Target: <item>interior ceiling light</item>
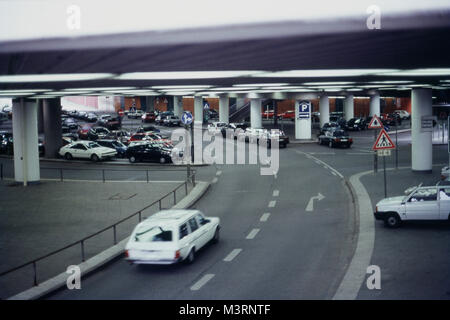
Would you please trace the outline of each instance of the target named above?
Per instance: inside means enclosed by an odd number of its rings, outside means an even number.
[[[297,89],[292,89],[282,90],[279,92],[295,92],[293,93],[298,92],[313,92],[317,90],[304,88],[299,88]]]
[[[163,89],[158,91],[169,93],[172,92],[189,92],[201,90],[205,89],[207,88],[196,89],[198,90],[185,88],[182,88],[178,89]]]
[[[204,89],[212,87],[211,85],[170,85],[166,86],[153,86],[149,88],[156,89],[168,89],[166,90],[175,89]]]
[[[34,100],[34,98],[39,99],[52,99],[57,98],[63,96],[61,95],[62,96],[58,95],[53,95],[55,96],[49,95],[45,95],[46,94],[42,95],[37,95],[32,97]]]
[[[270,90],[280,90],[297,89],[307,89],[303,86],[276,86],[272,87],[268,87],[263,89]]]
[[[245,90],[255,90],[259,88],[253,87],[216,87],[218,88],[214,88],[211,90],[224,91],[236,91],[236,90],[240,91]]]
[[[304,85],[321,86],[331,86],[335,85],[338,86],[343,85],[354,84],[354,82],[351,82],[344,81],[340,82],[309,82],[303,83]]]
[[[428,84],[410,84],[412,85],[408,85],[405,87],[411,87],[409,88],[414,87],[429,87],[432,85]]]
[[[260,83],[258,84],[235,84],[232,86],[239,87],[274,87],[290,85],[287,83]]]
[[[73,88],[63,90],[65,91],[100,91],[117,90],[129,90],[136,89],[136,87],[96,87],[98,88],[95,87],[91,88]]]
[[[172,91],[174,92],[170,92],[170,95],[178,96],[182,96],[195,94],[195,92],[193,91]]]
[[[72,74],[42,74],[20,75],[0,75],[0,83],[22,83],[45,82],[55,82],[74,81],[78,81],[95,80],[111,78],[115,75],[114,74],[108,73],[76,73]]]
[[[153,93],[155,92],[151,90],[141,89],[132,89],[130,90],[105,90],[102,92],[109,93],[124,93],[128,94],[141,93]]]
[[[321,69],[319,70],[293,70],[287,71],[271,72],[257,73],[251,76],[254,77],[302,77],[306,78],[311,77],[340,77],[353,76],[372,75],[376,74],[390,72],[394,72],[398,69]]]
[[[10,98],[26,96],[31,96],[35,94],[34,92],[28,92],[12,93],[4,93],[0,92],[0,96],[5,97],[12,97]]]
[[[448,82],[446,83],[450,82],[450,80],[440,80],[440,82]]]
[[[56,91],[46,92],[45,95],[53,96],[54,95],[81,95],[85,94],[92,93],[92,90],[88,91]]]
[[[423,68],[423,69],[401,70],[396,71],[392,72],[385,72],[379,73],[383,75],[396,76],[446,76],[450,76],[450,68]]]
[[[15,90],[11,89],[12,90],[0,90],[0,93],[13,93],[11,94],[18,93],[28,93],[30,92],[37,93],[51,91],[51,89],[19,89]]]
[[[350,88],[345,90],[346,91],[351,91],[349,92],[356,91],[361,91],[364,89],[360,88]]]
[[[388,80],[384,81],[371,81],[367,83],[374,84],[403,84],[412,83],[415,81],[403,80]]]
[[[115,77],[115,79],[122,80],[169,80],[192,79],[204,79],[225,78],[229,78],[245,76],[251,76],[260,73],[260,71],[182,71],[180,72],[140,72],[126,73]]]

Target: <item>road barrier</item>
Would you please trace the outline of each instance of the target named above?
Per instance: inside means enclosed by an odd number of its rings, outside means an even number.
[[[127,221],[137,216],[137,221],[140,222],[152,214],[144,215],[143,212],[154,207],[159,210],[163,210],[163,201],[171,196],[173,199],[173,205],[176,205],[177,201],[176,191],[184,187],[185,197],[188,193],[188,184],[191,183],[195,187],[195,171],[191,170],[191,176],[188,176],[186,180],[178,185],[172,190],[157,200],[151,203],[143,208],[120,220],[115,223],[104,228],[79,240],[69,244],[59,249],[22,264],[6,271],[0,273],[0,278],[25,268],[31,266],[33,271],[33,286],[39,286],[38,262],[42,262],[47,259],[70,248],[79,246],[80,252],[81,262],[86,262],[86,254],[85,245],[86,241],[106,232],[112,232],[112,245],[118,244],[117,227]],[[128,234],[132,231],[129,229]],[[47,279],[40,281],[42,282]]]

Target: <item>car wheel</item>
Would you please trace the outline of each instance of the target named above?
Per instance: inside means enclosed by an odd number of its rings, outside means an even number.
[[[73,158],[71,154],[70,153],[66,153],[64,157],[65,157],[66,160],[72,160]]]
[[[218,226],[215,231],[214,236],[212,240],[213,243],[218,243],[220,238],[220,229]]]
[[[389,214],[385,219],[384,221],[386,226],[390,228],[395,228],[401,225],[401,221],[398,215],[393,213],[394,214]]]
[[[161,157],[159,162],[162,164],[166,163],[166,159],[163,157]]]
[[[91,160],[95,162],[98,162],[99,161],[99,157],[95,154],[94,153],[91,157]]]
[[[136,162],[136,158],[134,156],[130,156],[132,157],[129,157],[129,162],[131,163],[135,163]]]
[[[329,141],[328,146],[331,148],[333,148],[333,142],[331,141]]]
[[[195,258],[195,248],[192,248],[185,260],[187,264],[192,264],[194,262]]]

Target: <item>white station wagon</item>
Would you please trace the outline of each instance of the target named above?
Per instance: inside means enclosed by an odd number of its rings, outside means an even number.
[[[386,198],[380,201],[376,205],[376,209],[374,215],[377,220],[384,220],[386,226],[391,227],[398,227],[402,221],[419,220],[437,220],[446,221],[450,220],[450,185],[437,185],[435,186],[420,186],[413,189],[408,195]]]
[[[216,242],[219,240],[220,220],[218,217],[205,217],[202,212],[195,210],[178,210],[173,209],[161,211],[151,216],[137,225],[131,235],[125,249],[126,260],[136,264],[172,264],[183,261],[190,263],[194,262],[195,253],[210,242]]]

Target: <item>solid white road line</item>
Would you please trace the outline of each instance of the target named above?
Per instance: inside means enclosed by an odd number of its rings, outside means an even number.
[[[373,153],[359,152],[348,152],[345,154],[350,155],[369,155],[369,156],[373,155]]]
[[[367,268],[370,264],[374,246],[375,236],[375,220],[373,217],[373,209],[369,194],[359,179],[363,176],[372,173],[374,170],[371,170],[355,174],[350,177],[350,183],[354,190],[357,200],[358,206],[357,210],[359,214],[359,229],[357,247],[353,257],[344,277],[338,289],[333,298],[335,300],[352,300],[356,299],[362,284],[366,276]]]
[[[222,171],[220,170],[216,172],[216,175],[219,176],[222,174]]]
[[[214,274],[206,274],[192,286],[191,287],[190,289],[193,291],[197,291],[198,290],[203,286],[215,276]]]
[[[242,250],[243,249],[235,249],[231,251],[227,256],[222,260],[226,262],[231,262]]]
[[[275,207],[276,203],[276,200],[273,200],[269,202],[268,207],[271,208]]]
[[[273,193],[273,197],[278,197],[279,195],[279,190],[274,190]]]
[[[270,213],[265,213],[261,216],[260,221],[262,222],[266,222],[268,219],[270,215]]]
[[[218,182],[218,178],[216,177],[214,177],[212,181],[213,184]]]
[[[310,155],[311,160],[312,159],[318,164],[326,166],[327,168],[336,173],[339,177],[343,179],[344,178],[342,174],[338,171],[329,165],[319,159],[315,157]],[[307,155],[307,153],[297,150],[296,153],[304,155]]]
[[[254,239],[257,234],[257,233],[261,230],[256,228],[252,230],[251,230],[249,234],[247,235],[246,239]]]

